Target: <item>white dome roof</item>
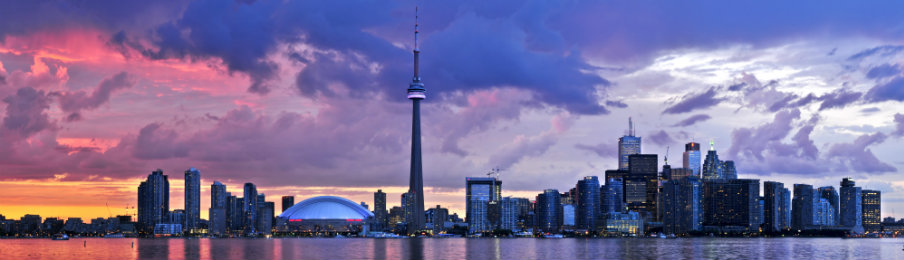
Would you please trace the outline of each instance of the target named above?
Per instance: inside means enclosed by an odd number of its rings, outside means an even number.
[[[344,198],[332,196],[321,196],[304,200],[285,210],[279,217],[291,220],[344,219],[358,219],[363,220],[373,216],[373,214],[365,208],[356,203]]]

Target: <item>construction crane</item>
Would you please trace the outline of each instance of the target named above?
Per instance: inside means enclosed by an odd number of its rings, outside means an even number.
[[[670,146],[667,146],[667,151],[665,155],[665,165],[668,165],[668,158],[669,154]]]

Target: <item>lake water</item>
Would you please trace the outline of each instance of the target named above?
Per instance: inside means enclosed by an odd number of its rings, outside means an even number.
[[[295,238],[273,239],[129,239],[75,238],[67,241],[53,241],[49,239],[0,239],[0,259],[833,259],[904,259],[904,239],[778,238],[690,238],[668,239],[542,239],[526,238],[504,239],[470,239],[460,238],[438,239],[369,239]]]

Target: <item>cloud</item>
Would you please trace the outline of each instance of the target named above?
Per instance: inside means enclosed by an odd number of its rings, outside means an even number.
[[[699,122],[703,122],[712,118],[708,115],[704,114],[697,114],[683,120],[671,126],[676,127],[685,127],[693,125]]]
[[[832,145],[827,152],[827,157],[838,161],[842,170],[849,170],[857,172],[876,173],[897,171],[896,168],[886,163],[879,161],[868,147],[872,145],[881,144],[886,140],[888,136],[880,132],[876,132],[878,133],[862,135],[850,143],[840,143]]]
[[[710,89],[702,93],[691,93],[687,94],[681,98],[682,100],[675,104],[667,108],[663,112],[663,114],[678,114],[711,107],[719,104],[724,99],[715,98],[716,94],[716,87],[711,87]]]
[[[800,110],[783,110],[775,114],[773,121],[756,127],[734,129],[731,134],[732,142],[727,155],[735,158],[739,169],[746,172],[765,174],[770,173],[785,173],[806,174],[823,173],[829,169],[819,159],[819,151],[810,137],[818,118],[812,118],[792,136],[792,143],[786,143],[782,141],[792,132],[794,120],[800,119]]]
[[[852,61],[858,61],[868,57],[876,55],[883,56],[888,56],[893,55],[904,50],[904,46],[892,45],[885,45],[879,46],[861,51],[848,57],[847,60]]]
[[[896,77],[887,82],[883,84],[879,84],[871,88],[864,96],[865,99],[872,102],[879,102],[889,100],[904,101],[904,77]]]
[[[589,145],[578,143],[580,144],[575,144],[575,148],[592,152],[601,157],[606,158],[617,158],[618,154],[617,153],[618,146],[617,143],[602,143],[594,145]]]
[[[112,93],[118,90],[132,87],[135,83],[135,79],[125,72],[120,72],[114,76],[104,79],[90,95],[83,91],[71,92],[55,92],[50,95],[58,96],[61,110],[70,114],[67,121],[72,121],[80,119],[80,110],[92,110],[108,102]]]
[[[820,105],[819,111],[834,108],[842,108],[849,104],[853,103],[859,100],[863,94],[858,92],[851,92],[844,89],[840,89],[833,92],[822,95],[819,99],[823,101]]]
[[[3,125],[6,129],[14,131],[20,134],[20,136],[27,137],[46,129],[54,128],[55,126],[50,120],[45,110],[49,108],[51,100],[46,95],[44,91],[39,91],[29,87],[18,89],[15,94],[4,98],[3,102],[7,104],[6,113],[3,119]]]
[[[896,128],[896,130],[891,133],[892,136],[896,136],[901,137],[899,136],[904,136],[904,114],[896,113],[894,116],[894,121]]]
[[[573,118],[567,114],[560,114],[553,117],[550,129],[534,136],[517,135],[511,142],[500,147],[499,151],[490,156],[489,161],[493,167],[499,167],[506,169],[518,162],[527,157],[541,155],[557,142],[558,138],[568,130],[573,125]]]
[[[147,125],[140,130],[134,144],[132,154],[139,159],[164,159],[185,157],[189,155],[190,147],[189,145],[178,140],[179,136],[176,131],[167,129],[162,129],[162,125],[158,123],[153,123]]]
[[[872,79],[879,79],[898,75],[901,73],[901,69],[899,65],[895,64],[882,64],[872,68],[867,72],[866,77]]]
[[[660,131],[650,134],[647,139],[660,146],[666,146],[670,144],[675,144],[676,142],[670,135],[663,130],[660,130]]]

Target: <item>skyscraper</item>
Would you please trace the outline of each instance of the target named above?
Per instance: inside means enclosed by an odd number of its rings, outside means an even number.
[[[227,226],[227,197],[226,186],[216,180],[211,186],[211,205],[209,209],[209,221],[208,232],[212,235],[225,235],[227,229],[226,224]]]
[[[227,232],[233,233],[237,233],[243,231],[243,224],[244,216],[243,209],[244,199],[233,195],[227,191],[226,196],[226,214],[227,218],[226,222]]]
[[[258,195],[256,187],[253,183],[244,183],[244,195],[243,210],[244,216],[243,223],[243,227],[246,234],[252,234],[257,232],[256,226],[258,218],[257,217],[258,210],[256,209],[259,207],[258,200]]]
[[[702,230],[703,220],[703,182],[697,177],[692,176],[680,179],[667,180],[663,184],[661,200],[661,207],[663,228],[666,233],[673,234],[686,234],[689,232]]]
[[[785,222],[787,210],[785,207],[785,193],[788,190],[783,187],[783,183],[778,182],[766,181],[764,184],[764,204],[763,213],[764,217],[763,221],[764,227],[764,231],[769,232],[780,232],[789,227],[789,223]]]
[[[627,132],[623,137],[619,138],[618,154],[619,156],[619,170],[627,170],[629,167],[629,156],[633,154],[641,154],[641,137],[636,137],[635,135],[633,123],[632,119],[629,116],[629,128]]]
[[[282,206],[281,212],[283,212],[295,204],[294,201],[294,196],[283,196],[281,200],[281,208]]]
[[[841,221],[840,225],[849,228],[856,233],[863,232],[862,219],[862,191],[860,187],[856,187],[854,181],[849,178],[845,178],[841,181],[840,194],[840,199],[839,206],[841,211],[840,216]]]
[[[862,190],[861,199],[862,197],[862,224],[865,232],[880,232],[882,227],[881,224],[881,192],[877,190]]]
[[[537,218],[537,227],[541,232],[558,233],[563,225],[563,210],[560,197],[561,196],[557,189],[547,189],[536,197],[535,215]]]
[[[606,184],[601,187],[601,213],[605,214],[612,213],[621,213],[625,211],[624,196],[623,190],[624,186],[621,178],[611,178],[606,181]]]
[[[149,233],[153,231],[154,226],[165,222],[169,208],[169,184],[167,175],[163,175],[162,169],[157,169],[150,174],[145,181],[141,183],[138,189],[138,223],[143,233]]]
[[[711,180],[724,179],[724,164],[720,161],[717,153],[714,147],[714,142],[711,141],[711,147],[707,154],[703,164],[702,174],[704,181]]]
[[[518,198],[506,197],[502,199],[501,206],[501,215],[500,228],[504,230],[508,230],[515,231],[519,230],[518,225],[519,218],[521,214],[520,202]]]
[[[657,206],[659,186],[658,169],[658,155],[654,154],[635,154],[629,156],[629,170],[628,177],[624,178],[625,185],[626,203],[629,209],[639,212],[648,221],[655,221],[659,220]],[[638,188],[643,187],[643,196],[641,200],[640,195]]]
[[[184,172],[185,181],[184,183],[185,187],[184,192],[185,222],[183,225],[184,232],[196,233],[200,232],[200,176],[201,174],[199,170],[195,168],[190,168]]]
[[[409,192],[412,197],[413,211],[417,212],[412,219],[406,219],[408,234],[415,234],[425,227],[424,204],[423,181],[421,147],[420,124],[420,101],[426,98],[426,91],[419,75],[419,55],[420,51],[417,45],[418,35],[417,10],[416,12],[414,55],[414,75],[407,91],[407,97],[412,100],[413,107],[412,122],[412,143],[410,169]]]
[[[827,200],[829,202],[833,212],[833,217],[832,215],[834,225],[840,224],[840,215],[839,202],[840,198],[838,192],[831,186],[826,186],[818,188],[819,196],[820,197]]]
[[[374,210],[375,220],[374,231],[381,231],[388,227],[388,212],[386,206],[386,193],[385,193],[378,189],[378,191],[374,193]]]
[[[683,168],[692,170],[693,172],[692,174],[699,177],[701,169],[701,159],[700,144],[695,142],[690,142],[685,145],[686,150],[683,154]]]
[[[439,205],[435,206],[437,207],[429,210],[432,214],[427,214],[430,215],[430,223],[433,224],[431,228],[434,235],[440,233],[445,230],[445,223],[448,218],[448,209],[443,208]]]
[[[466,180],[466,219],[470,232],[482,232],[491,231],[498,223],[493,223],[490,214],[492,210],[490,208],[491,202],[496,202],[493,206],[497,205],[501,198],[501,181],[491,177],[487,178],[479,177],[468,177]]]
[[[733,160],[726,160],[726,161],[722,161],[723,173],[723,174],[722,178],[727,179],[737,179],[737,171]]]
[[[794,196],[792,202],[792,221],[791,225],[794,230],[803,230],[810,226],[814,225],[814,193],[813,187],[811,185],[803,184],[794,184],[793,188]]]
[[[600,184],[598,178],[595,176],[587,176],[580,180],[579,180],[576,186],[575,207],[575,224],[578,229],[586,229],[592,231],[599,231],[602,227],[600,212]]]
[[[758,229],[759,185],[759,180],[755,179],[736,179],[732,180],[714,180],[706,181],[704,185],[704,229],[715,228],[722,231],[750,231]]]

